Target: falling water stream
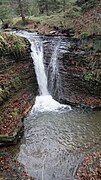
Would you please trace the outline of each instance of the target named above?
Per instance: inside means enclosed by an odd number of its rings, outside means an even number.
[[[31,111],[25,119],[24,122],[24,136],[21,141],[19,148],[19,152],[16,154],[18,161],[24,165],[26,170],[31,176],[37,180],[75,180],[75,173],[80,163],[83,159],[85,155],[101,148],[101,131],[100,133],[101,125],[101,112],[96,112],[73,109],[72,111],[70,106],[64,105],[59,103],[53,99],[48,90],[48,84],[44,64],[43,41],[34,33],[21,32],[17,34],[23,36],[30,40],[31,46],[31,51],[32,49],[31,55],[33,59],[39,87],[39,96],[36,97],[36,101]],[[56,48],[53,52],[51,60],[51,68],[53,62],[53,66],[56,70],[56,59],[54,60],[54,54],[56,54],[61,42],[59,38]],[[54,68],[53,70],[53,71],[55,75]]]
[[[59,49],[61,42],[61,38],[59,38],[57,42],[55,44],[54,50],[52,54],[48,68],[48,85],[50,92],[50,93],[54,95],[54,94],[58,93],[58,97],[61,96],[62,96],[61,84],[61,80],[59,74],[59,68],[58,55]]]
[[[30,41],[31,45],[31,50],[32,50],[31,54],[33,61],[33,62],[35,66],[35,70],[39,87],[39,96],[36,97],[36,101],[34,107],[33,105],[32,111],[40,111],[38,112],[47,111],[51,111],[62,110],[67,108],[67,109],[71,110],[71,107],[66,105],[61,104],[53,99],[48,90],[47,76],[46,75],[44,65],[43,48],[43,44],[41,39],[37,36],[29,40],[29,37],[28,40]],[[51,61],[52,67],[52,71],[51,82],[54,82],[54,78],[53,80],[52,77],[55,77],[55,70],[57,73],[56,62],[56,55],[53,54],[57,54],[57,50],[59,46],[59,43],[58,43],[53,52],[52,57],[52,63]],[[53,91],[53,87],[52,85],[52,89]]]
[[[44,66],[44,62],[43,43],[40,37],[35,34],[26,32],[27,31],[23,31],[23,33],[16,33],[20,36],[22,36],[28,39],[31,45],[31,57],[32,57],[35,68],[36,76],[37,76],[37,80],[39,87],[39,96],[36,97],[36,101],[35,104],[32,109],[32,113],[34,111],[44,112],[45,111],[56,111],[66,109],[71,110],[71,108],[70,106],[61,104],[53,99],[48,90],[47,76],[46,75]],[[56,46],[53,52],[50,64],[51,64],[52,69],[52,73],[51,80],[52,84],[51,85],[55,82],[53,82],[58,69],[58,67],[56,67],[57,63],[56,64],[57,51],[58,47],[59,49],[60,39]]]

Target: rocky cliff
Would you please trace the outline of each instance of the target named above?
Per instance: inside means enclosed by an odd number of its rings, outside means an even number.
[[[36,77],[35,75],[33,63],[30,54],[30,46],[28,42],[24,39],[8,33],[4,34],[0,35],[1,40],[0,53],[1,54],[0,61],[0,145],[14,143],[18,137],[20,137],[19,133],[21,132],[23,125],[23,118],[27,113],[31,107],[34,102],[36,91],[37,86]]]
[[[52,94],[54,97],[56,99],[63,103],[63,102],[68,104],[80,106],[85,107],[91,107],[95,109],[100,108],[101,104],[101,98],[100,94],[101,90],[101,36],[93,36],[87,38],[77,39],[71,38],[61,37],[61,41],[59,49],[57,53],[57,62],[59,66],[59,74],[57,75],[57,79],[59,76],[61,83],[60,88],[62,93],[58,92],[59,88]],[[46,59],[46,71],[49,70],[49,65],[51,58],[52,53],[59,40],[58,36],[54,38],[46,37],[47,40],[44,42],[45,52],[44,52]],[[59,85],[59,80],[54,82],[58,84],[57,85]],[[55,87],[56,90],[56,85]]]

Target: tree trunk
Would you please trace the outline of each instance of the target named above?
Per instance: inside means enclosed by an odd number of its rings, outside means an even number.
[[[66,8],[66,2],[67,1],[63,0],[63,6],[64,18],[63,22],[65,29],[66,27],[66,14],[65,16]]]
[[[45,2],[45,6],[47,17],[48,15],[48,4],[47,0]]]
[[[27,24],[26,23],[25,17],[23,9],[22,0],[18,0],[19,9],[22,20],[23,25]]]
[[[67,1],[63,0],[63,10],[65,13],[66,9],[66,2]]]
[[[46,13],[48,16],[48,4],[47,0],[40,0],[38,1],[39,5],[39,10],[41,14],[42,14]]]

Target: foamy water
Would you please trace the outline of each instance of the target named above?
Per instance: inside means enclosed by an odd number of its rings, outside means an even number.
[[[71,110],[71,107],[63,104],[61,104],[53,99],[51,95],[47,95],[45,96],[37,96],[36,99],[35,104],[32,109],[32,112],[37,111],[41,112],[48,111],[58,111],[67,110]]]

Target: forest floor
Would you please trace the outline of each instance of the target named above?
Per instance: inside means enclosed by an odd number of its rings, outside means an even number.
[[[45,15],[38,17],[28,17],[28,20],[26,17],[26,25],[24,28],[21,24],[21,21],[19,21],[15,24],[12,26],[18,29],[23,29],[28,30],[33,32],[34,31],[40,33],[38,34],[47,35],[61,35],[72,36],[78,38],[86,37],[86,36],[98,34],[99,36],[101,33],[101,2],[99,2],[99,4],[93,8],[90,9],[85,11],[78,10],[75,6],[70,9],[68,9],[64,14],[63,12],[50,15],[51,16],[45,16]]]

